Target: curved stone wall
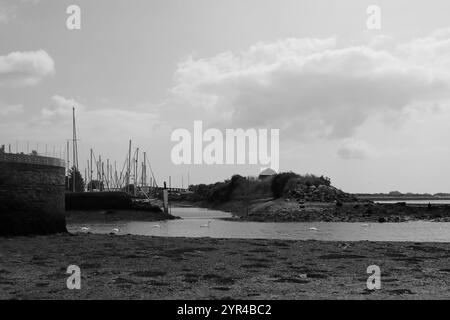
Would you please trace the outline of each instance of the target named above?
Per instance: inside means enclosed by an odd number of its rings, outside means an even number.
[[[19,154],[9,154],[1,153],[0,158],[0,236],[42,234],[66,232],[65,215],[65,189],[64,185],[65,177],[65,162],[60,159]]]

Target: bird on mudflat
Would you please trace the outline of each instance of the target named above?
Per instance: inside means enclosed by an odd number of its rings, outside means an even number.
[[[200,226],[201,227],[208,227],[209,229],[211,222],[212,221],[208,221],[208,223]]]

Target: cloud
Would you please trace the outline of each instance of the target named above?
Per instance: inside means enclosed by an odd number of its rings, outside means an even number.
[[[0,102],[0,116],[3,117],[18,115],[23,113],[24,109],[22,105],[6,105]]]
[[[34,5],[38,4],[41,0],[22,0],[18,1],[14,0],[2,0],[2,2],[0,2],[0,24],[5,24],[9,23],[17,18],[17,11],[19,10],[19,6],[22,5],[26,5],[30,4]]]
[[[357,129],[373,115],[399,112],[410,104],[420,102],[425,104],[448,98],[450,91],[450,68],[436,68],[435,66],[447,66],[450,49],[446,46],[450,39],[450,33],[442,31],[424,40],[413,40],[389,51],[368,46],[339,46],[337,39],[288,39],[270,43],[260,43],[241,53],[226,52],[209,58],[189,58],[179,64],[175,77],[176,83],[172,92],[193,108],[203,108],[205,116],[216,125],[247,127],[268,127],[281,129],[281,135],[302,139],[325,138],[351,138]],[[417,59],[414,50],[420,51],[423,42],[429,46],[429,55],[438,60],[432,66],[424,60]],[[408,45],[410,53],[404,52]]]
[[[45,132],[51,136],[57,132],[65,132],[69,135],[72,129],[72,108],[75,107],[75,111],[78,131],[83,137],[89,137],[89,140],[97,140],[110,141],[111,137],[123,136],[125,137],[144,136],[148,137],[152,135],[153,127],[158,124],[158,119],[155,114],[150,112],[126,110],[107,108],[109,109],[92,109],[73,98],[67,98],[58,94],[51,96],[51,105],[40,110],[40,114],[28,122],[28,129],[23,130],[46,128]]]
[[[351,138],[343,140],[339,147],[337,153],[340,158],[345,159],[363,159],[371,157],[376,154],[375,149],[365,141]]]
[[[393,44],[395,39],[392,36],[383,34],[377,34],[379,35],[372,36],[370,39],[368,46],[375,49],[380,49],[385,48]]]
[[[448,73],[450,69],[450,28],[443,29],[438,29],[431,33],[429,36],[415,39],[409,42],[399,45],[396,51],[399,56],[415,63],[426,67],[432,69],[436,72],[443,69],[444,72]]]
[[[86,109],[86,107],[72,98],[66,98],[60,95],[54,94],[51,99],[53,104],[51,107],[42,108],[39,120],[39,122],[49,124],[57,122],[66,121],[72,119],[73,108],[75,108],[77,112],[84,112]]]
[[[66,110],[72,110],[72,108],[83,109],[84,111],[85,107],[83,105],[72,98],[66,98],[60,95],[56,94],[51,98],[54,103],[59,109]]]
[[[47,52],[43,50],[37,50],[39,51],[23,52],[12,52],[6,55],[0,57],[0,86],[31,86],[36,84],[46,77],[54,74],[55,70],[55,65],[53,60]]]
[[[16,9],[13,5],[13,7],[6,6],[5,4],[0,3],[0,24],[6,24],[15,19],[16,15]]]

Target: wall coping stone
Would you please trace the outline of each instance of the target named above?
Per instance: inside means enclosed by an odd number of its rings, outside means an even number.
[[[33,155],[20,154],[6,153],[0,153],[0,162],[6,162],[19,163],[52,166],[61,167],[66,168],[66,162],[62,159],[50,157],[46,157]]]

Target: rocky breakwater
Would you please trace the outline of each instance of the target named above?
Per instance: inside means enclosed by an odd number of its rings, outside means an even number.
[[[332,186],[322,185],[317,186],[313,185],[309,186],[307,185],[297,184],[289,189],[286,196],[295,200],[300,203],[311,202],[337,202],[335,203],[344,202],[353,202],[358,201],[356,197],[339,189]]]

